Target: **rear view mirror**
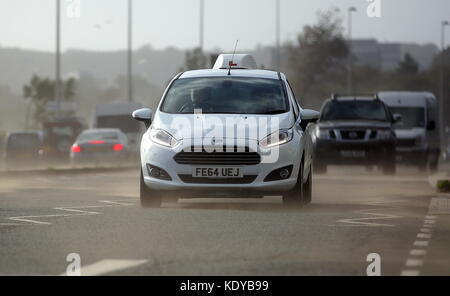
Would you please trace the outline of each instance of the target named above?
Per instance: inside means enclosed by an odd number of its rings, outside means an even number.
[[[401,121],[402,121],[402,117],[401,114],[393,114],[393,123],[397,123]]]
[[[152,117],[152,110],[148,108],[143,108],[141,109],[136,110],[132,113],[132,117],[136,120],[144,122],[145,126],[148,128],[149,128],[151,123]]]
[[[427,130],[432,131],[436,129],[436,125],[435,121],[430,121],[427,126]]]
[[[318,121],[320,117],[320,112],[318,112],[314,110],[306,109],[304,109],[300,111],[301,124],[300,122],[302,129],[303,127],[304,131],[309,123],[314,123]]]

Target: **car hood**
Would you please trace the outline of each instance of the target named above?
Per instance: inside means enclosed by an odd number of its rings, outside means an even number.
[[[377,121],[319,121],[318,124],[319,128],[339,128],[337,129],[344,128],[374,128],[378,129],[389,128],[391,127],[391,123],[387,122]]]
[[[160,112],[156,112],[154,119],[152,123],[152,128],[162,129],[168,132],[178,140],[199,137],[199,135],[204,138],[212,137],[235,138],[242,138],[254,140],[260,140],[265,137],[270,133],[280,129],[284,129],[291,128],[294,124],[294,118],[291,112],[273,115],[217,114],[171,114]],[[245,136],[234,136],[238,134],[245,135],[239,131],[246,130]],[[230,135],[226,132],[231,130],[235,132]],[[198,129],[194,133],[194,122]]]

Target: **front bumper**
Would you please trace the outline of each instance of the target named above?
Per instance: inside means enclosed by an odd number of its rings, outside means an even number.
[[[219,194],[222,194],[226,192],[235,193],[259,194],[265,192],[279,192],[291,190],[296,184],[303,148],[298,138],[294,137],[290,142],[279,146],[279,153],[276,161],[272,163],[261,163],[253,165],[202,165],[180,164],[174,160],[174,156],[184,148],[172,149],[161,146],[144,139],[141,148],[141,163],[143,174],[145,184],[150,188],[156,190],[189,192],[208,191]],[[205,182],[201,179],[197,182],[192,176],[192,169],[195,167],[242,167],[244,178],[248,178],[246,182],[240,182],[235,179],[229,179],[224,182],[222,178],[219,184],[213,183],[214,179],[210,182]],[[264,180],[273,170],[292,165],[293,169],[289,178],[283,180],[264,182]],[[150,177],[147,168],[147,164],[150,164],[166,171],[172,180],[169,181]]]
[[[371,165],[376,165],[380,164],[384,161],[392,161],[395,157],[395,147],[393,141],[347,141],[325,140],[316,139],[315,146],[315,161],[325,164],[336,165],[350,165],[354,164]]]

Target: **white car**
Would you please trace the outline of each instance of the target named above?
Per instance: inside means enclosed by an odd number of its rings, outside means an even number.
[[[235,55],[220,55],[213,69],[197,70],[180,73],[171,81],[164,94],[155,113],[146,108],[134,111],[132,115],[134,119],[144,122],[148,129],[142,139],[140,152],[141,156],[140,198],[142,207],[159,207],[165,197],[199,198],[204,197],[261,197],[269,195],[282,195],[284,203],[296,206],[311,202],[312,186],[312,143],[310,135],[311,123],[316,122],[321,114],[313,110],[301,109],[284,74],[272,71],[252,69],[257,65],[249,54]]]

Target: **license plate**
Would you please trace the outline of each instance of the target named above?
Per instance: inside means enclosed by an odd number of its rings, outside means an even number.
[[[243,176],[243,172],[242,168],[236,167],[196,167],[192,169],[192,177],[196,177],[217,178],[242,178]]]
[[[341,155],[342,157],[351,158],[364,158],[366,156],[365,151],[341,151]]]

